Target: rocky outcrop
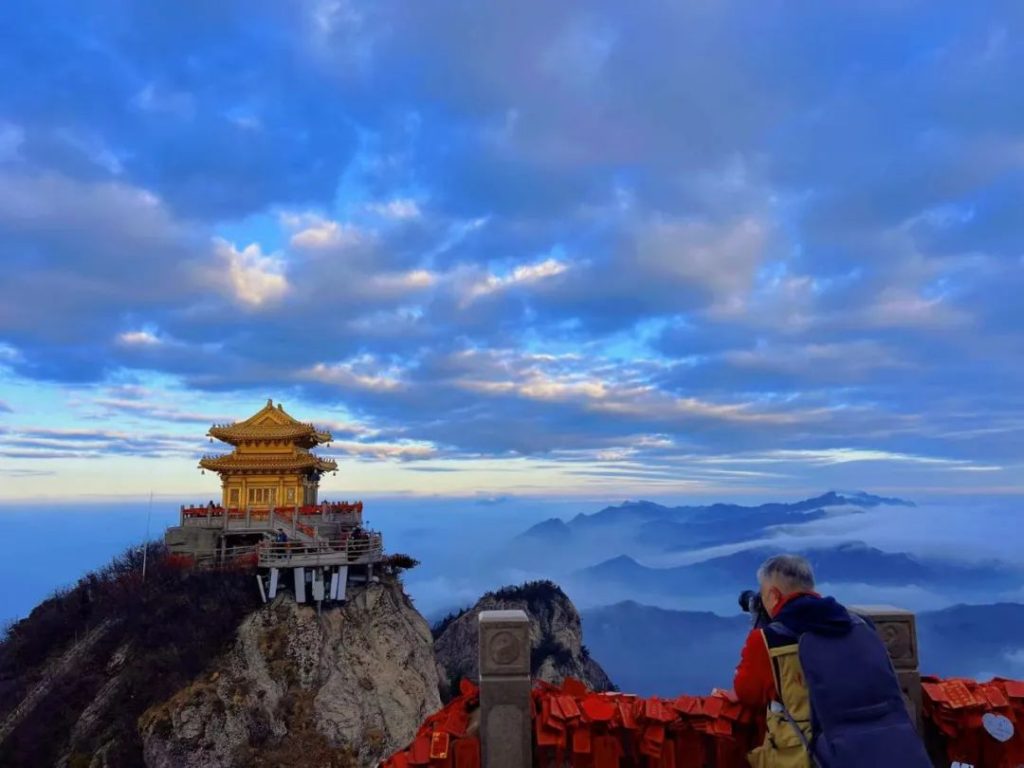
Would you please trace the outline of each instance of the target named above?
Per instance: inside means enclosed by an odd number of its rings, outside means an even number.
[[[147,710],[138,721],[146,764],[151,768],[230,768],[234,766],[330,766],[369,765],[410,740],[422,719],[439,708],[438,679],[428,624],[412,606],[399,585],[374,584],[354,594],[348,604],[318,612],[284,597],[244,619],[232,649],[212,661],[202,676],[164,702]]]
[[[523,609],[530,618],[531,656],[531,673],[535,679],[560,684],[568,677],[579,679],[596,691],[612,690],[613,686],[603,669],[590,655],[583,643],[580,615],[565,593],[554,583],[539,580],[516,587],[509,587],[484,595],[471,609],[445,619],[434,628],[436,657],[442,669],[442,685],[446,694],[454,693],[461,678],[479,681],[478,646],[478,613],[487,610]]]

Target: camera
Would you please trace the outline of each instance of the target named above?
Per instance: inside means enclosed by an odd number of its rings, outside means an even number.
[[[759,628],[765,626],[772,621],[763,604],[759,591],[755,590],[745,590],[739,594],[738,603],[742,610],[750,615],[754,627]]]

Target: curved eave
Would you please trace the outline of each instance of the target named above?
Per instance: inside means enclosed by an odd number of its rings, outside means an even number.
[[[297,443],[305,443],[311,445],[329,442],[332,438],[331,433],[324,431],[319,431],[310,426],[303,425],[294,427],[262,429],[233,426],[221,427],[213,427],[208,430],[208,436],[232,444],[247,441],[272,440],[290,440]]]
[[[334,460],[310,456],[306,458],[299,458],[292,460],[276,461],[242,460],[228,456],[219,457],[205,457],[199,460],[199,467],[217,472],[243,471],[294,472],[314,470],[320,472],[335,471],[338,467]]]

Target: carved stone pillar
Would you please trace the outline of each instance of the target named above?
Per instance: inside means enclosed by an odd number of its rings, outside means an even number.
[[[523,610],[482,611],[479,615],[480,725],[482,768],[530,768],[532,764],[530,654],[529,619]]]
[[[876,630],[884,642],[894,666],[912,719],[921,732],[922,699],[915,615],[909,611],[889,606],[854,606],[849,609],[874,623]]]

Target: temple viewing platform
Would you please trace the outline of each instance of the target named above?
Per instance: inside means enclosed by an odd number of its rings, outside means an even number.
[[[171,555],[195,567],[253,567],[262,599],[274,599],[281,584],[291,583],[297,602],[345,599],[347,581],[373,582],[375,564],[386,561],[381,534],[363,527],[363,503],[318,501],[319,482],[324,473],[337,471],[337,463],[310,450],[333,439],[329,432],[294,418],[270,399],[262,409],[244,421],[210,427],[208,436],[233,446],[231,453],[202,456],[199,468],[216,472],[221,478],[221,502],[181,506],[178,524],[167,529],[164,540]]]
[[[347,536],[334,540],[322,540],[309,545],[298,542],[268,543],[257,545],[256,550],[259,567],[288,568],[302,566],[329,566],[371,564],[379,561],[384,557],[382,538],[377,532],[361,532],[360,535]]]
[[[286,568],[302,566],[330,566],[371,564],[384,558],[383,541],[380,533],[362,527],[362,502],[325,502],[317,505],[264,509],[238,509],[213,505],[181,507],[178,531],[170,529],[166,538],[169,547],[174,554],[191,556],[196,565],[225,565],[253,561],[260,568]],[[219,538],[198,538],[189,533],[189,529],[200,529]]]

